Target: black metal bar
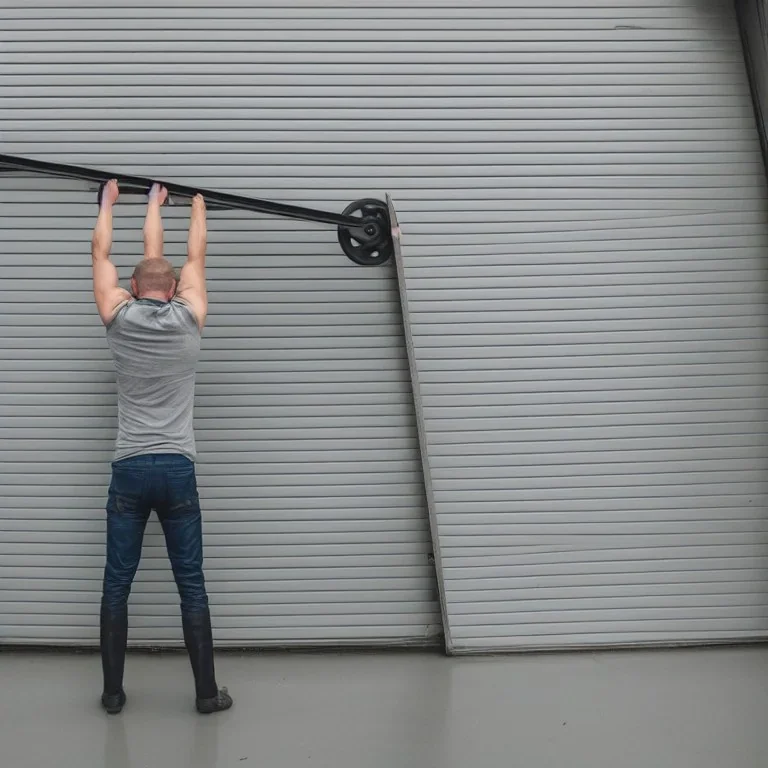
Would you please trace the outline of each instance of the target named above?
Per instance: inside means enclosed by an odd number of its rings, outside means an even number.
[[[308,208],[197,188],[150,178],[118,173],[111,173],[101,170],[72,165],[30,159],[0,153],[0,170],[15,170],[55,177],[76,179],[101,184],[114,178],[120,184],[149,190],[153,183],[161,183],[168,189],[169,195],[191,198],[199,193],[217,208],[245,210],[272,215],[333,225],[347,229],[359,229],[361,222],[359,217],[347,216]]]

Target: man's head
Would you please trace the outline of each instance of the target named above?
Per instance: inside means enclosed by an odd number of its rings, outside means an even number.
[[[153,298],[165,301],[170,301],[175,293],[177,285],[177,277],[173,266],[165,258],[154,258],[152,259],[145,259],[136,266],[131,279],[131,288],[133,295],[137,298]]]

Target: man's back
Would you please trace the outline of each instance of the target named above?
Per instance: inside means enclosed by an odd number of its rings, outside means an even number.
[[[177,300],[166,302],[146,298],[127,302],[107,326],[107,338],[115,366],[118,390],[118,431],[114,457],[116,461],[144,454],[179,453],[195,461],[196,449],[193,428],[193,413],[195,374],[200,348],[200,330],[194,314],[188,306]]]

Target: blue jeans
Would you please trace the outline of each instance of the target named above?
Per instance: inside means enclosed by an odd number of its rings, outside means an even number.
[[[177,454],[146,454],[113,463],[107,506],[107,555],[104,575],[102,603],[104,609],[113,616],[125,615],[131,587],[139,564],[145,527],[152,509],[156,511],[164,533],[168,553],[180,597],[182,614],[198,614],[209,609],[203,573],[203,555],[201,515],[194,463],[184,456]]]

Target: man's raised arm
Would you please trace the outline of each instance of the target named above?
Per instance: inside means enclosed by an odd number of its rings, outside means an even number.
[[[94,297],[101,320],[106,325],[111,321],[120,305],[130,299],[130,294],[120,287],[117,269],[110,260],[110,253],[112,245],[112,208],[120,193],[116,180],[110,180],[103,190],[98,218],[92,236],[92,260]]]
[[[207,241],[206,208],[202,195],[198,194],[193,198],[190,224],[188,238],[188,251],[187,260],[181,271],[179,285],[177,291],[177,297],[188,304],[192,309],[196,317],[201,331],[204,326],[207,314],[207,297],[205,271],[205,265]]]

